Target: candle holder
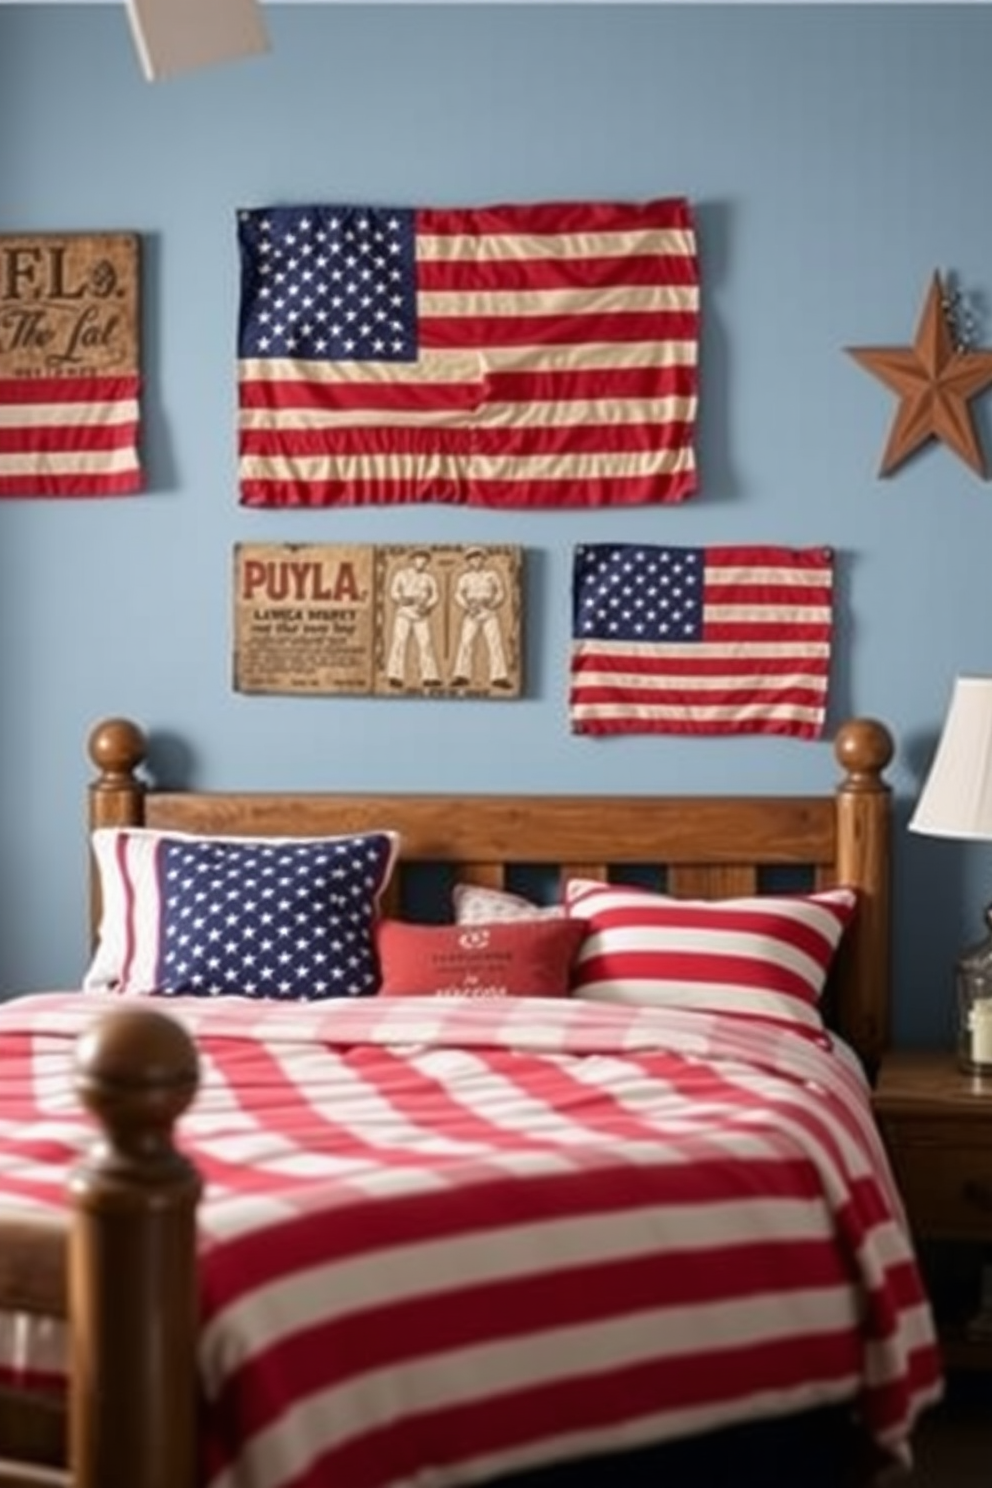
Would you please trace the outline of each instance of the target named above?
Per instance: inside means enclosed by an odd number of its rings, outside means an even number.
[[[986,921],[991,931],[981,943],[965,951],[958,960],[956,974],[958,1025],[958,1056],[960,1065],[965,1071],[982,1076],[992,1076],[992,905],[986,911]]]
[[[992,842],[992,676],[960,676],[955,679],[950,704],[928,776],[909,825],[910,830],[934,836]],[[992,1077],[992,905],[985,911],[990,933],[982,943],[963,952],[956,965],[958,1059],[962,1068],[973,1075]]]

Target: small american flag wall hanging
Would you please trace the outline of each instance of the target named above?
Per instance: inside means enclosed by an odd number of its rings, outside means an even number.
[[[833,554],[829,549],[764,546],[677,547],[607,543],[578,546],[574,551],[569,711],[573,733],[598,734],[646,732],[711,735],[769,733],[813,739],[823,734],[828,690],[832,628]]]
[[[0,235],[0,497],[85,497],[126,495],[143,489],[138,449],[140,377],[139,364],[139,240],[135,234]]]
[[[241,275],[238,369],[240,493],[243,505],[284,507],[440,502],[502,508],[580,507],[680,501],[694,492],[699,294],[695,232],[688,202],[674,198],[641,203],[539,204],[444,210],[327,206],[243,210],[237,217]]]

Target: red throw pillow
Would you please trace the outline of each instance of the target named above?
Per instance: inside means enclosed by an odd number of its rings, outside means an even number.
[[[571,965],[587,929],[581,920],[530,921],[463,925],[426,925],[386,919],[377,927],[377,946],[381,975],[381,994],[495,998],[529,995],[561,998],[569,994]]]

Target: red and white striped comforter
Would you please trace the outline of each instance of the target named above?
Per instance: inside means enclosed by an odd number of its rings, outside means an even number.
[[[442,1488],[571,1455],[622,1448],[851,1398],[879,1444],[904,1456],[915,1416],[940,1390],[932,1323],[861,1077],[851,1059],[805,1036],[711,1015],[533,998],[493,1002],[408,998],[285,1005],[175,998],[160,1003],[198,1038],[203,1087],[180,1135],[208,1183],[202,1210],[203,1387],[215,1406],[208,1446],[211,1488],[313,1488],[332,1481],[358,1488]],[[0,1005],[0,1202],[49,1207],[60,1201],[65,1171],[92,1135],[70,1091],[74,1038],[112,998],[48,993]]]

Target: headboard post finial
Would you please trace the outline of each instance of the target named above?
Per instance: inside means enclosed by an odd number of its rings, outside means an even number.
[[[887,789],[880,777],[894,756],[894,743],[891,733],[885,724],[873,718],[855,718],[844,723],[838,730],[834,743],[835,757],[845,772],[845,778],[840,788],[844,790],[872,792]]]
[[[100,774],[94,788],[107,790],[117,788],[131,781],[135,771],[146,758],[147,743],[144,733],[134,722],[124,718],[110,718],[97,723],[90,732],[87,745],[89,757]]]

